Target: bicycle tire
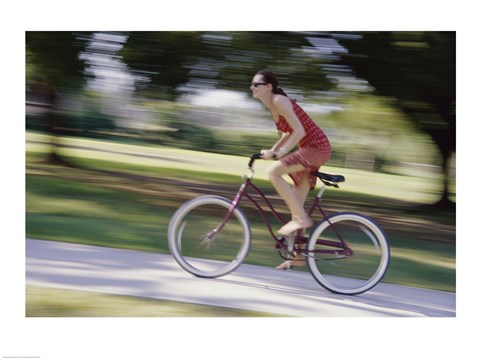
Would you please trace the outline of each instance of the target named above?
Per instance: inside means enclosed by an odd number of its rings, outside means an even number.
[[[318,224],[312,231],[307,244],[307,264],[312,275],[321,286],[334,293],[349,295],[356,295],[369,290],[379,283],[387,271],[390,257],[390,250],[385,234],[378,224],[372,219],[359,213],[346,212],[333,214]],[[325,241],[338,241],[339,236],[346,242],[353,252],[350,256],[339,255],[340,251],[335,255],[333,247],[325,245]],[[320,251],[327,251],[331,253],[318,254]]]
[[[186,271],[198,277],[213,278],[225,275],[237,269],[244,261],[251,247],[251,233],[248,219],[240,208],[236,207],[223,228],[210,237],[207,235],[216,227],[222,223],[228,211],[232,207],[232,202],[224,197],[208,195],[198,197],[183,204],[172,216],[168,229],[168,243],[170,251],[177,263]]]

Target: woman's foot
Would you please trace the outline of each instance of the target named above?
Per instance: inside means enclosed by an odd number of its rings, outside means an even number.
[[[295,266],[304,266],[306,265],[306,261],[304,260],[288,260],[284,262],[276,267],[276,269],[285,270],[289,270],[293,268]]]
[[[286,236],[298,230],[305,229],[312,226],[313,225],[313,221],[308,217],[306,219],[298,220],[293,220],[284,225],[284,226],[277,231],[280,235],[282,235]]]

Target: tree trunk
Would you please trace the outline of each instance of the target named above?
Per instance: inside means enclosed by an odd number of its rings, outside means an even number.
[[[433,204],[436,207],[444,209],[455,209],[455,204],[449,197],[450,192],[449,191],[449,160],[452,154],[445,154],[444,151],[441,151],[442,155],[442,164],[443,186],[442,195],[439,201]]]

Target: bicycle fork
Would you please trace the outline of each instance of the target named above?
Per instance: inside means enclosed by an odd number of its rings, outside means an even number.
[[[205,236],[204,241],[212,241],[214,236],[220,231],[222,230],[228,221],[231,217],[242,197],[244,193],[245,188],[247,187],[247,183],[243,183],[237,193],[232,203],[227,212],[227,213],[221,223],[219,224],[211,231]]]

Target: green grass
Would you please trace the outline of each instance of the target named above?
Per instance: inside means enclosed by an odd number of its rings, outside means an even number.
[[[141,152],[142,147],[121,145],[109,150],[110,143],[79,139],[77,145],[98,147],[94,156],[83,158],[80,153],[70,151],[67,158],[80,167],[76,168],[44,164],[41,160],[45,153],[38,150],[27,153],[26,202],[26,233],[28,237],[120,248],[168,253],[166,231],[170,217],[182,202],[200,194],[218,194],[232,198],[242,180],[239,175],[245,168],[245,158],[229,157],[181,151],[183,157],[177,158],[177,162],[162,161],[145,164],[140,156],[134,158],[142,161],[133,162],[132,158],[125,159],[112,151],[128,151]],[[350,175],[357,180],[356,189],[346,184],[339,190],[327,192],[325,207],[330,211],[359,211],[376,219],[384,229],[390,242],[392,259],[385,281],[395,283],[451,291],[455,291],[456,286],[455,241],[455,213],[426,210],[412,202],[399,200],[403,190],[393,198],[386,195],[394,190],[385,191],[381,194],[370,195],[372,182],[363,182],[358,179],[374,179],[372,174],[350,171]],[[244,207],[252,225],[253,243],[252,249],[247,259],[248,263],[272,267],[282,261],[274,251],[272,241],[257,213]],[[385,188],[393,188],[401,183],[402,179],[409,184],[424,184],[423,180],[375,174],[381,180],[371,180]],[[271,186],[261,175],[263,163],[259,162],[255,183],[274,196]],[[174,157],[174,151],[170,150],[162,152],[163,157]],[[228,171],[220,168],[224,161],[228,166]],[[207,165],[212,162],[218,164],[217,168],[212,168]],[[430,189],[422,199],[426,199],[432,194]],[[105,160],[101,149],[111,157]],[[143,152],[151,151],[150,147],[144,147]]]
[[[26,233],[28,237],[102,246],[168,253],[166,234],[168,223],[173,212],[180,203],[166,199],[162,207],[161,192],[155,196],[136,193],[137,192],[105,188],[101,185],[37,175],[27,176],[27,202]],[[385,281],[396,283],[451,291],[455,291],[455,245],[448,242],[419,241],[410,234],[388,231],[392,259]],[[248,263],[267,266],[276,266],[281,260],[274,251],[272,241],[267,233],[263,224],[254,217],[249,216],[252,225],[253,245],[247,260]]]
[[[202,305],[173,301],[150,299],[127,296],[123,296],[73,290],[58,289],[28,286],[26,290],[26,309],[25,313],[27,317],[273,317],[278,315],[268,313],[237,309],[222,307]]]
[[[151,251],[166,251],[164,237],[166,226],[171,215],[171,210],[166,210],[158,206],[146,196],[140,196],[124,191],[108,189],[93,185],[69,180],[52,178],[43,176],[28,176],[26,180],[27,198],[26,236],[30,237],[95,245]]]
[[[109,169],[115,169],[132,173],[141,172],[171,175],[176,177],[194,175],[205,181],[221,181],[238,183],[240,177],[246,170],[249,154],[242,156],[233,156],[160,146],[138,145],[81,138],[62,137],[58,139],[61,145],[59,153],[74,160],[78,164],[96,168],[101,168],[107,164]],[[421,203],[430,203],[437,199],[442,185],[441,178],[438,174],[432,173],[422,176],[412,176],[376,173],[344,168],[339,169],[327,166],[321,168],[327,172],[340,172],[347,177],[347,182],[341,186],[345,191],[369,195],[373,194],[393,199],[413,201]],[[50,150],[50,138],[43,134],[28,132],[27,137],[27,144],[26,149],[29,154],[44,154]],[[266,181],[265,170],[270,162],[258,161],[255,164],[257,181]]]

